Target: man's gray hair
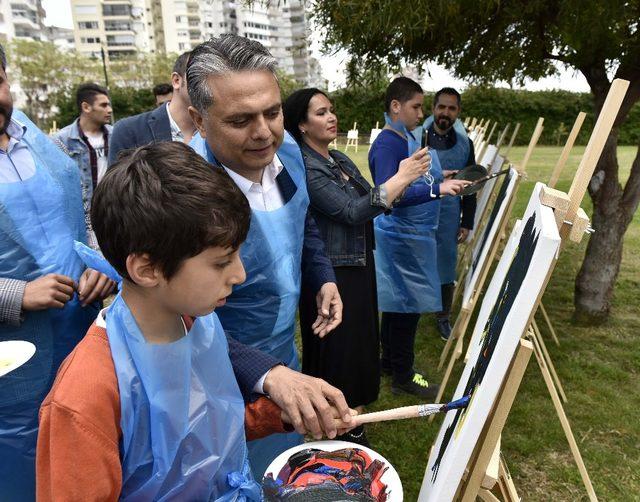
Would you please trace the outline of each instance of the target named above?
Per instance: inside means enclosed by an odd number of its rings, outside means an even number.
[[[226,34],[219,37],[210,39],[194,48],[191,53],[186,72],[188,93],[192,104],[202,115],[214,103],[207,81],[210,76],[221,75],[232,72],[249,71],[269,71],[276,77],[275,71],[277,66],[277,61],[261,43],[236,35]]]

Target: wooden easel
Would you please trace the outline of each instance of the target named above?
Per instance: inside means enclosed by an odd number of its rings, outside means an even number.
[[[492,264],[504,235],[515,203],[518,189],[522,176],[519,172],[514,189],[498,224],[498,228],[491,241],[487,242],[488,252],[485,261],[479,265],[479,276],[468,302],[462,305],[449,337],[443,349],[439,363],[438,370],[442,369],[449,351],[455,341],[455,346],[448,363],[440,385],[439,391],[434,402],[440,403],[455,363],[463,353],[464,337],[468,327],[474,310],[482,291]],[[458,285],[458,290],[462,290],[466,281],[466,272]],[[428,419],[433,420],[433,415]]]
[[[463,348],[463,339],[478,296],[474,290],[473,304],[470,303],[471,308],[467,305],[463,305],[454,325],[450,338],[463,338],[456,341],[456,345],[443,377],[436,403],[440,402],[456,361],[460,358]],[[558,393],[564,402],[568,401],[566,394],[549,353],[539,328],[534,318],[532,322],[534,334],[538,337],[544,359],[552,377]],[[584,119],[584,114],[580,114],[576,121],[554,170],[554,175],[557,179],[567,159]],[[539,309],[545,318],[555,342],[559,345],[557,336],[544,307],[540,301]],[[462,273],[459,280],[457,289],[454,293],[454,304],[456,302],[467,275]],[[442,368],[450,347],[449,339],[441,355],[438,370]],[[498,259],[497,250],[498,242],[488,259],[485,266],[489,269],[494,259]],[[483,274],[478,282],[478,289],[481,290],[486,279],[486,273]],[[502,235],[506,235],[506,225],[500,229]],[[525,157],[527,164],[531,148],[529,148]],[[542,124],[540,119],[536,127],[540,126],[540,134]],[[465,361],[469,358],[467,350]]]
[[[454,500],[460,500],[464,502],[475,501],[477,497],[487,497],[483,500],[493,500],[486,494],[491,492],[486,488],[495,471],[495,459],[498,454],[498,479],[503,478],[500,474],[500,437],[526,369],[534,347],[529,341],[521,339],[504,381],[494,403],[492,411],[484,427],[474,452],[467,466],[467,475],[459,487]],[[514,485],[512,490],[508,490],[512,497],[518,497]],[[505,475],[509,472],[503,462],[502,468]],[[511,480],[504,479],[505,484],[513,485]]]
[[[511,149],[513,145],[519,131],[521,125],[520,123],[516,123],[516,125],[508,146],[505,152],[504,153],[504,158],[508,158]]]
[[[573,147],[586,116],[586,112],[580,112],[577,117],[559,158],[554,168],[547,186],[554,189],[567,161],[570,153]],[[553,325],[543,303],[541,302],[539,307],[539,311],[542,315],[544,320],[555,343],[559,346],[560,342]],[[566,397],[562,391],[563,400],[566,402]],[[561,391],[561,385],[557,390]]]
[[[497,121],[494,121],[493,125],[489,133],[486,138],[481,145],[479,153],[479,154],[481,158],[484,154],[491,141],[491,139],[496,128],[498,124]]]
[[[499,152],[503,142],[506,137],[507,134],[511,124],[509,122],[505,127],[502,132],[498,138],[498,140],[496,143],[496,147],[498,151]]]
[[[488,208],[491,207],[496,195],[494,190],[495,182],[488,187],[486,185],[484,189],[491,189],[492,191],[486,204],[480,210],[480,214],[475,228],[473,234],[461,255],[457,269],[458,273],[453,298],[453,305],[456,305],[463,289],[464,282],[471,258],[473,249],[476,241],[482,235],[489,212]],[[526,176],[526,169],[530,158],[535,147],[542,133],[543,129],[544,118],[540,117],[532,134],[524,159],[517,169],[521,177]],[[439,368],[441,368],[443,359],[450,349],[449,339],[443,351]],[[511,140],[514,141],[515,133]],[[506,231],[506,226],[502,231]]]
[[[455,500],[472,501],[479,496],[485,500],[494,500],[494,496],[481,484],[495,468],[490,470],[490,464],[495,457],[499,439],[532,351],[535,355],[578,468],[590,500],[595,502],[597,498],[564,410],[545,356],[545,350],[533,318],[549,280],[554,267],[551,266],[531,312],[528,329],[524,335],[526,340],[522,339],[484,427],[468,465],[468,473],[459,486]],[[580,242],[589,224],[589,220],[580,205],[612,127],[630,82],[616,79],[612,84],[568,194],[545,186],[540,193],[541,203],[552,208],[561,239],[561,250],[569,241]],[[506,498],[513,494],[505,480]],[[523,346],[528,342],[528,354],[523,356]],[[506,464],[502,468],[506,473]]]
[[[380,134],[381,130],[379,127],[379,121],[377,121],[374,128],[370,131],[369,145],[372,145],[375,140],[379,134]]]
[[[357,122],[354,122],[353,128],[347,132],[347,142],[345,146],[345,151],[346,153],[349,147],[354,147],[356,154],[358,150],[359,134],[357,127]]]

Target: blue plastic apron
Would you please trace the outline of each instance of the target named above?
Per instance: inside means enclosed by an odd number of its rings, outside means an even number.
[[[260,488],[251,476],[247,455],[244,425],[245,406],[228,355],[228,346],[223,330],[215,313],[196,319],[188,334],[174,343],[160,344],[147,343],[125,301],[118,295],[106,315],[107,334],[118,382],[120,397],[122,438],[120,445],[122,468],[122,489],[119,500],[128,501],[207,500],[227,501],[260,500]]]
[[[440,218],[436,233],[437,243],[438,268],[441,284],[449,284],[455,282],[456,278],[457,252],[458,246],[457,242],[461,216],[461,196],[449,196],[441,198],[440,205]],[[453,148],[446,150],[437,150],[443,170],[458,170],[466,167],[470,151],[468,137],[461,122],[457,119],[454,125],[457,140]],[[425,121],[424,128],[428,129],[433,123],[432,115]]]
[[[62,274],[78,280],[85,267],[73,250],[74,240],[85,241],[86,237],[80,179],[76,164],[64,154],[21,112],[14,110],[13,118],[28,127],[22,140],[27,144],[36,168],[35,173],[23,181],[12,183],[0,183],[0,277],[31,281],[45,274],[54,273]],[[0,378],[0,500],[22,501],[35,499],[35,454],[39,406],[51,387],[59,365],[81,339],[97,314],[97,305],[81,307],[76,295],[62,309],[28,312],[19,327],[0,325],[0,340],[24,340],[32,342],[36,347],[36,353],[25,365]]]
[[[300,367],[294,340],[296,324],[296,313],[301,289],[301,262],[305,223],[309,199],[306,188],[305,169],[298,145],[286,133],[284,142],[277,154],[297,187],[295,194],[285,205],[275,211],[261,211],[252,209],[250,229],[246,240],[240,248],[240,256],[246,271],[247,280],[242,284],[235,286],[224,307],[216,310],[226,333],[242,343],[261,349],[296,370]],[[264,472],[273,459],[288,448],[302,443],[302,436],[296,433],[274,434],[265,438],[249,442],[249,458],[255,478],[260,480]],[[214,165],[218,163],[203,139],[198,134],[190,145]]]
[[[393,208],[389,215],[382,214],[374,219],[374,225],[376,248],[374,252],[375,256],[379,310],[383,312],[418,313],[441,311],[441,293],[436,263],[436,242],[435,233],[438,223],[438,201],[434,200],[417,205]],[[433,151],[430,172],[436,184],[442,182],[442,173],[438,157]],[[408,141],[408,155],[412,154],[420,147],[420,134],[412,135],[408,133],[407,137],[415,139]],[[430,192],[431,188],[423,177],[413,182],[412,186],[423,185],[426,192]]]

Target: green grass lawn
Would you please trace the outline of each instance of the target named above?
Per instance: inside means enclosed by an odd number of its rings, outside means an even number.
[[[640,252],[640,217],[637,213],[625,239],[623,261],[615,293],[611,318],[607,325],[592,327],[579,327],[572,324],[574,280],[586,248],[586,239],[579,245],[571,244],[563,251],[543,300],[557,331],[562,346],[556,347],[541,323],[550,353],[569,399],[565,409],[599,500],[640,500],[640,349]],[[502,448],[520,495],[525,500],[588,500],[537,364],[533,355],[503,433]],[[368,428],[368,435],[373,447],[387,458],[400,473],[407,502],[416,500],[428,458],[428,452],[439,430],[440,419],[430,424],[427,420],[407,420],[373,425]],[[526,179],[520,188],[513,218],[521,218],[535,181],[548,181],[560,151],[560,147],[538,147],[531,158]],[[421,319],[416,345],[416,365],[434,381],[439,381],[443,375],[436,370],[443,343],[436,334],[433,318],[426,315]],[[392,396],[389,378],[384,378],[380,398],[370,409],[372,411],[417,403],[414,398]],[[584,148],[576,146],[557,188],[567,191]],[[636,151],[633,147],[620,147],[619,155],[621,177],[626,180]],[[368,179],[367,146],[355,154],[352,150],[348,153]],[[451,380],[446,397],[450,397],[457,383],[462,367],[459,363]],[[524,157],[525,147],[513,148],[511,157],[516,164]],[[588,214],[591,210],[588,195],[583,205]]]

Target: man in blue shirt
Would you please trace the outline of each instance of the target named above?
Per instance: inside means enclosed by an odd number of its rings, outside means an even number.
[[[98,312],[99,300],[109,295],[115,285],[105,275],[85,267],[74,250],[74,241],[86,242],[87,238],[79,170],[73,161],[68,157],[22,113],[14,109],[5,70],[6,62],[4,51],[0,45],[0,237],[0,341],[23,340],[34,344],[37,350],[28,362],[0,378],[0,496],[3,500],[28,501],[35,499],[35,454],[39,407],[50,388],[59,365],[84,335]]]

